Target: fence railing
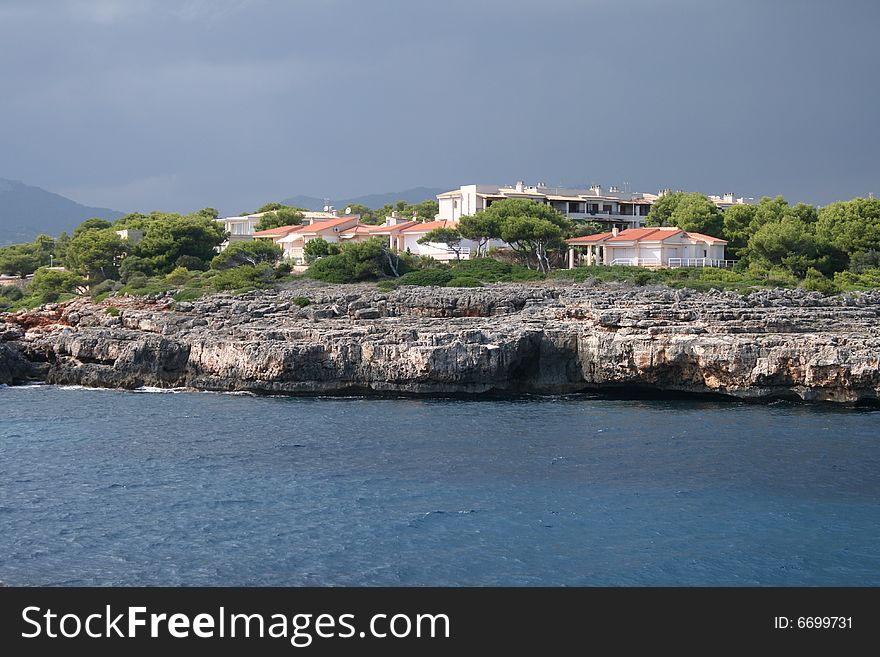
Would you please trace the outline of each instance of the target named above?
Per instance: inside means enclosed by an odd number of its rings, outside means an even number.
[[[438,243],[429,243],[425,246],[430,247],[422,250],[420,254],[440,259],[456,259],[456,251]],[[469,247],[462,247],[458,249],[458,256],[462,259],[471,259],[472,249]]]
[[[679,267],[703,267],[726,268],[732,268],[736,261],[732,260],[704,258],[669,258],[667,266],[672,268]]]
[[[704,258],[669,258],[664,265],[661,260],[654,258],[616,258],[611,261],[610,265],[623,266],[638,266],[650,268],[667,267],[671,268],[688,267],[698,267],[732,268],[737,261],[731,260]]]
[[[653,258],[617,258],[611,261],[611,265],[626,266],[658,267],[662,267],[662,263],[659,259]]]

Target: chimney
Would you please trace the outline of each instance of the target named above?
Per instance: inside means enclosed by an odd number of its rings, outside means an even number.
[[[619,229],[615,224],[612,228],[612,235],[613,237],[617,237],[619,234]]]
[[[731,203],[733,204],[735,195],[731,192],[726,192],[724,195],[724,202]]]
[[[524,190],[524,181],[517,181],[515,186],[515,190],[518,192],[523,192]]]

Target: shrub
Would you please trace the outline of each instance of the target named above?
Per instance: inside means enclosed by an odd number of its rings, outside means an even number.
[[[301,308],[308,306],[311,302],[308,298],[301,296],[296,296],[292,301],[292,303]]]
[[[377,279],[386,276],[405,273],[411,266],[412,259],[405,255],[394,252],[389,249],[386,240],[379,238],[372,238],[362,242],[345,244],[339,247],[339,254],[325,256],[314,262],[309,268],[307,275],[318,280],[334,283],[343,283]]]
[[[8,301],[16,301],[22,298],[25,295],[19,287],[12,285],[2,285],[0,288],[0,299]]]
[[[448,287],[456,287],[460,288],[473,287],[480,287],[484,284],[479,280],[470,276],[460,275],[462,276],[457,276],[449,281],[446,285]]]
[[[121,286],[118,282],[110,279],[107,279],[96,285],[90,286],[89,293],[91,296],[96,298],[102,295],[107,295],[119,289]]]
[[[126,287],[134,290],[138,290],[144,288],[148,283],[147,276],[140,272],[136,272],[129,277]]]
[[[489,257],[482,257],[469,260],[461,261],[453,265],[452,270],[458,275],[469,276],[484,282],[510,282],[519,281],[542,280],[545,276],[539,272],[520,265],[502,261]]]
[[[285,276],[289,274],[292,270],[292,266],[290,262],[286,261],[280,261],[275,267],[276,277],[280,278]]]
[[[865,290],[880,288],[880,268],[870,268],[862,270],[859,274],[849,271],[839,272],[835,274],[833,282],[836,288],[844,291]]]
[[[833,294],[838,291],[833,282],[824,276],[817,270],[813,268],[809,268],[806,273],[803,283],[803,287],[808,290],[820,292],[824,294]]]
[[[436,286],[443,287],[456,276],[449,269],[444,268],[426,269],[409,272],[400,277],[396,282],[399,285]]]
[[[193,276],[189,270],[183,267],[177,267],[164,277],[164,282],[169,284],[182,286],[186,284]]]
[[[173,300],[180,302],[186,302],[193,301],[201,297],[205,294],[204,288],[194,287],[182,290],[173,295]]]
[[[199,257],[190,255],[182,255],[175,261],[175,266],[179,268],[184,268],[190,271],[204,271],[208,269],[207,263]]]
[[[110,306],[105,309],[106,314],[107,314],[113,317],[117,317],[120,313],[120,309],[114,306]]]
[[[874,269],[880,267],[880,251],[872,250],[867,251],[854,254],[850,259],[850,270],[855,273],[860,274],[867,270]]]

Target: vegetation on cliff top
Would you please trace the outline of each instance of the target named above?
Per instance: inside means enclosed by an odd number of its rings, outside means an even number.
[[[729,240],[728,255],[739,260],[734,270],[702,269],[649,270],[636,267],[586,267],[563,271],[567,237],[601,231],[595,224],[574,223],[547,206],[519,199],[500,200],[479,214],[463,218],[457,230],[432,236],[455,248],[460,237],[478,242],[478,258],[447,264],[392,251],[381,238],[342,246],[315,239],[306,245],[306,260],[312,264],[307,275],[330,284],[377,280],[384,289],[405,285],[476,286],[495,282],[557,280],[605,282],[618,281],[635,284],[747,291],[764,287],[801,287],[826,293],[880,288],[880,199],[858,198],[817,209],[803,203],[791,206],[782,197],[764,198],[756,205],[735,205],[722,212],[701,194],[674,192],[655,202],[647,218],[647,225],[675,225],[686,230],[717,235]],[[216,210],[209,208],[187,215],[157,212],[128,214],[112,223],[102,219],[87,219],[71,235],[39,236],[31,243],[0,248],[0,273],[24,277],[36,273],[26,289],[0,285],[0,310],[23,308],[87,293],[100,299],[114,293],[153,294],[175,290],[179,299],[191,299],[213,291],[243,291],[272,286],[288,277],[290,266],[280,262],[281,250],[265,241],[235,243],[219,256],[214,250],[225,238]],[[427,217],[437,212],[435,200],[413,205],[402,203],[373,210],[359,206],[350,208],[367,222],[377,222],[393,211]],[[294,224],[302,220],[301,210],[274,203],[258,209],[267,213],[263,227]],[[513,251],[492,253],[488,246],[492,239],[508,241]],[[122,239],[116,232],[125,229],[142,231],[141,241]],[[49,269],[50,265],[66,267],[66,271]]]

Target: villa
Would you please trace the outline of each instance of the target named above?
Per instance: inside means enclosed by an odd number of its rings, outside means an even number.
[[[267,212],[219,218],[215,220],[223,225],[224,229],[228,236],[227,240],[219,247],[221,251],[228,247],[229,243],[236,241],[249,241],[254,239],[257,226],[262,218]],[[309,224],[319,221],[334,219],[340,216],[334,211],[302,211],[303,217],[303,223]]]
[[[568,239],[568,265],[570,269],[582,264],[623,265],[652,268],[671,267],[731,267],[735,261],[725,259],[726,240],[694,232],[687,232],[674,227],[637,228],[620,231],[615,227],[612,231],[593,235]]]

